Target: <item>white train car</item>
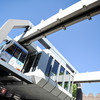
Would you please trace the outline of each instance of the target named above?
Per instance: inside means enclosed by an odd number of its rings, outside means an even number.
[[[12,74],[9,73],[9,71],[3,70],[0,71],[2,78],[0,78],[0,80],[7,90],[6,96],[10,97],[7,95],[11,94],[16,97],[16,95],[21,97],[20,98],[23,100],[28,100],[26,99],[33,100],[33,98],[37,100],[39,99],[40,100],[70,100],[72,97],[73,82],[74,78],[74,74],[77,73],[76,70],[74,70],[71,64],[66,60],[65,59],[56,49],[54,51],[54,47],[50,45],[51,46],[50,49],[41,50],[38,46],[34,45],[34,44],[28,47],[26,47],[26,49],[19,44],[14,41],[12,46],[11,44],[5,46],[2,50],[1,55],[1,61],[8,64],[10,67],[7,66],[6,70],[7,69],[12,69],[13,67],[13,72],[17,73],[17,76],[19,73],[19,76],[17,77]],[[7,48],[8,49],[9,47],[9,49],[14,45],[18,46],[14,48],[16,48],[16,49],[12,49],[13,51],[13,53],[9,60],[7,61],[8,58],[5,58],[5,54],[6,52],[9,56]],[[17,60],[21,60],[19,59],[24,58],[23,61],[22,67],[16,63],[16,64],[15,65],[8,62],[11,62],[11,60],[14,62]],[[17,48],[21,48],[20,53],[17,53],[18,59],[17,57],[15,61],[11,59],[15,59],[15,55],[14,54],[17,50]],[[28,82],[23,80],[27,80],[29,77],[31,81],[30,83],[26,83]],[[24,52],[25,56],[24,54],[23,57],[20,56],[24,53],[21,52]],[[2,74],[2,73],[6,73],[7,74]],[[10,85],[5,85],[5,84],[9,84]],[[11,52],[11,50],[8,51]],[[25,78],[22,78],[23,77]],[[25,84],[27,85],[24,85]],[[30,91],[32,92],[29,92]]]

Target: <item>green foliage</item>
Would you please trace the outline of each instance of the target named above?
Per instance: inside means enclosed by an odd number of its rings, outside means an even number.
[[[62,82],[57,83],[61,86],[62,86]]]
[[[73,90],[72,94],[74,98],[76,98],[77,86],[76,84],[73,84]]]
[[[59,76],[60,75],[63,75],[64,73],[65,72],[60,72]]]
[[[64,87],[64,89],[68,91],[68,82],[65,82]]]

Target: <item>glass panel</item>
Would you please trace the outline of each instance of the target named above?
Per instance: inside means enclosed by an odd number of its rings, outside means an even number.
[[[51,56],[50,56],[47,66],[45,73],[46,76],[49,76],[50,74],[51,69],[51,65],[53,57]]]
[[[58,79],[58,85],[60,81],[62,83],[64,78],[64,74],[65,68],[62,66],[61,66]],[[61,86],[62,86],[62,85],[61,84]]]
[[[17,47],[14,53],[14,57],[18,59],[18,57],[19,57],[21,53],[21,49],[18,47]]]
[[[64,85],[64,89],[68,91],[69,86],[70,74],[67,70],[66,72],[65,81]]]
[[[16,47],[16,45],[14,44],[12,45],[6,49],[7,52],[12,55]]]
[[[68,91],[68,88],[69,82],[65,82],[64,87],[64,89]]]
[[[59,63],[55,60],[53,68],[52,67],[51,78],[52,80],[56,81],[57,77],[58,67],[59,67]]]
[[[58,82],[59,85],[62,86],[62,82]]]
[[[3,46],[0,46],[0,50],[4,48],[5,45],[1,45]]]
[[[33,68],[33,70],[34,72],[38,64],[41,54],[42,53],[39,53],[36,58]]]
[[[23,64],[25,60],[27,55],[26,53],[22,51],[21,55],[19,59]]]
[[[24,73],[31,71],[32,71],[33,67],[36,57],[36,55],[32,55],[34,56],[28,56],[27,59],[25,66],[24,64],[24,69],[25,69]]]
[[[62,66],[61,66],[59,75],[64,75],[65,68]]]

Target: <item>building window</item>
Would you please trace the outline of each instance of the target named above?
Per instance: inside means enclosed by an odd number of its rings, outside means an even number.
[[[70,74],[67,70],[66,73],[65,78],[64,89],[68,91],[69,87]]]
[[[55,81],[57,80],[57,75],[59,64],[56,60],[55,60],[52,70],[51,75],[51,79]]]
[[[52,66],[51,64],[52,62],[53,57],[51,56],[50,55],[49,59],[45,73],[45,75],[49,77]]]

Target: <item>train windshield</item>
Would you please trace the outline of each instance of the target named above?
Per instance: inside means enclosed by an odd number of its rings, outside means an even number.
[[[7,47],[6,51],[7,52],[11,55],[15,57],[17,59],[23,63],[24,63],[25,59],[27,55],[27,51],[26,53],[21,47],[19,47],[15,44],[11,45],[8,49]]]
[[[24,48],[19,44],[15,42],[9,42],[11,43],[7,44],[7,46],[6,46],[4,51],[3,51],[1,56],[1,60],[4,59],[2,60],[8,63],[18,70],[21,71],[23,68],[26,58],[28,54],[27,50]]]

